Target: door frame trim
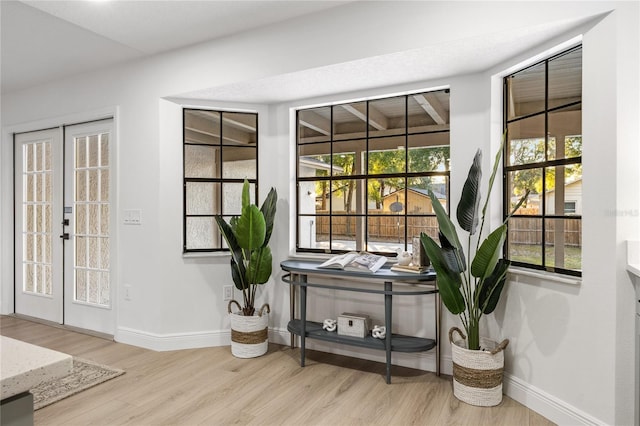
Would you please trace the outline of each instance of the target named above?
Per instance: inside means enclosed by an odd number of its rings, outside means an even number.
[[[111,271],[113,275],[113,281],[116,285],[113,302],[115,330],[119,323],[119,311],[118,307],[120,274],[118,254],[119,214],[119,149],[120,133],[119,106],[115,105],[82,112],[35,120],[15,125],[3,126],[0,135],[0,195],[1,199],[0,206],[0,314],[15,314],[15,260],[16,254],[14,230],[15,226],[15,217],[14,213],[15,203],[15,134],[25,133],[68,126],[112,118],[115,138],[113,146],[116,162],[112,167],[112,173],[115,173],[112,204],[115,224],[115,228],[110,236],[112,243]]]

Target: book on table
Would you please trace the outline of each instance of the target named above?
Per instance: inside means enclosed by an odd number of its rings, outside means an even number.
[[[335,256],[318,266],[318,267],[323,268],[341,269],[347,271],[367,272],[374,273],[384,265],[387,260],[386,256],[377,255],[365,252],[351,252]]]
[[[401,265],[395,264],[397,265],[392,265],[390,269],[392,271],[405,273],[406,272],[419,274],[420,273],[425,273],[431,270],[428,266],[406,265]]]

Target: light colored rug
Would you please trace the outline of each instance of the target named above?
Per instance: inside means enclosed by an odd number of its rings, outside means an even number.
[[[85,390],[126,373],[122,370],[98,364],[88,360],[81,359],[73,357],[73,369],[71,374],[59,379],[44,383],[31,390],[34,398],[34,411]]]

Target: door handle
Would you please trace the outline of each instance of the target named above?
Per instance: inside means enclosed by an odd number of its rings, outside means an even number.
[[[70,238],[70,237],[69,233],[62,233],[64,234],[60,235],[60,238],[64,240],[69,240]]]

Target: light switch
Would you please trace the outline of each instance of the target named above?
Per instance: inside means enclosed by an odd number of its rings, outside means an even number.
[[[135,210],[124,210],[123,213],[123,223],[129,225],[141,225],[141,210],[137,209],[133,209]]]

